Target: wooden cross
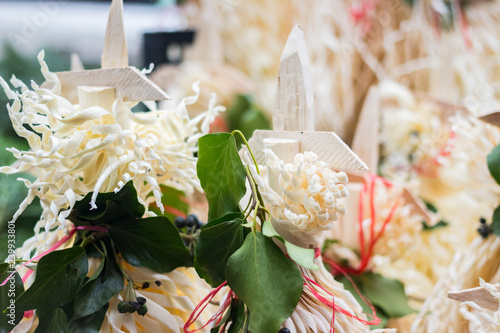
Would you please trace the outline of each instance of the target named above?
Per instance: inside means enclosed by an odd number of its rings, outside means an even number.
[[[364,161],[366,162],[372,173],[377,171],[379,159],[379,148],[380,112],[380,101],[379,94],[376,87],[371,87],[368,93],[361,111],[351,147],[356,154]],[[418,198],[414,196],[408,188],[403,187],[402,199],[406,204],[411,204],[411,213],[420,215],[425,218],[426,222],[432,224],[436,219],[434,215],[426,208],[424,203]],[[347,172],[351,182],[364,182],[364,175],[368,172],[364,171],[353,171]]]
[[[293,161],[293,157],[298,153],[309,151],[318,155],[318,159],[327,163],[331,168],[347,170],[353,169],[358,170],[366,170],[367,166],[335,133],[314,131],[314,98],[308,57],[303,32],[297,24],[289,36],[281,58],[276,95],[275,108],[273,114],[273,130],[256,130],[249,142],[258,163],[265,164],[264,148],[271,148],[277,155],[281,159],[288,163]]]
[[[82,108],[97,105],[110,108],[115,99],[117,94],[121,95],[124,101],[146,101],[167,100],[171,99],[166,93],[136,68],[128,65],[128,55],[123,20],[123,0],[112,0],[106,32],[104,47],[101,62],[102,69],[56,72],[61,84],[61,95],[74,104],[80,104]],[[41,87],[49,89],[53,88],[53,83],[45,82]],[[75,59],[74,64],[79,67]]]
[[[492,311],[499,311],[499,300],[493,296],[490,292],[482,287],[475,287],[477,288],[466,289],[459,291],[448,292],[448,298],[456,300],[462,302],[472,301],[482,308]],[[493,286],[500,292],[500,283]]]

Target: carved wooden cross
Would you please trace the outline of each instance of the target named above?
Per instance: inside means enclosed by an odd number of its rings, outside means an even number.
[[[118,94],[122,96],[124,101],[151,101],[172,99],[166,93],[136,68],[128,65],[128,55],[123,20],[123,0],[112,0],[101,61],[102,69],[90,70],[83,70],[56,72],[61,84],[61,95],[74,104],[80,104],[82,108],[97,105],[107,108],[111,107]],[[53,83],[45,82],[41,87],[49,89],[53,88]],[[72,63],[77,63],[76,58]]]
[[[367,166],[335,133],[314,131],[314,98],[308,57],[303,32],[297,24],[289,36],[281,58],[276,95],[275,108],[273,114],[273,130],[256,130],[249,143],[258,163],[265,164],[264,148],[270,148],[276,153],[278,157],[288,163],[293,161],[293,157],[298,153],[309,151],[317,154],[319,160],[328,163],[331,168],[347,170],[366,170]]]

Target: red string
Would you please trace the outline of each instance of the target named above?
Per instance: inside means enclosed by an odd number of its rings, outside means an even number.
[[[218,325],[222,319],[225,312],[227,310],[231,303],[234,293],[230,290],[228,295],[222,306],[219,309],[203,326],[197,329],[190,330],[189,327],[195,323],[198,319],[201,314],[205,309],[218,292],[228,283],[226,281],[210,292],[195,308],[191,314],[188,320],[183,327],[184,333],[193,333],[201,330],[207,326],[212,322],[215,322],[215,325]]]
[[[375,195],[375,187],[377,182],[380,182],[388,188],[392,188],[393,184],[388,180],[376,175],[370,174],[365,177],[365,182],[359,195],[358,216],[358,237],[360,249],[360,263],[357,268],[347,267],[343,267],[342,270],[346,274],[360,274],[365,271],[372,257],[374,247],[381,237],[389,222],[391,221],[396,209],[399,204],[400,196],[396,199],[388,215],[385,219],[379,231],[376,234],[375,227],[377,214],[374,201]],[[366,245],[363,223],[363,220],[365,207],[364,203],[367,196],[369,201],[370,219],[369,239]],[[332,274],[337,275],[340,271],[332,266]]]
[[[304,284],[313,294],[316,298],[324,304],[334,310],[332,317],[332,323],[330,332],[334,333],[335,312],[339,312],[366,325],[379,325],[381,321],[376,315],[372,316],[375,318],[372,321],[364,320],[349,312],[335,304],[334,299],[334,295],[328,290],[323,287],[313,280],[303,275],[303,276],[306,281]],[[332,301],[328,300],[317,292],[313,287],[314,286],[319,288],[332,297]]]

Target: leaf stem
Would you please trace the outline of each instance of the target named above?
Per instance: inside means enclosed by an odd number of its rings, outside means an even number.
[[[259,168],[254,155],[253,154],[251,149],[245,137],[241,131],[237,130],[233,130],[231,133],[233,136],[236,132],[241,137],[245,144],[248,149],[249,152],[251,156],[256,167],[257,173],[260,174]]]
[[[102,255],[104,260],[106,259],[106,254],[105,256],[104,252],[102,252],[99,248],[95,243],[95,242],[90,243],[95,247],[98,252]]]

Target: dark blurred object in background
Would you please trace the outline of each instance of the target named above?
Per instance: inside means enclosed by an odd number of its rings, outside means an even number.
[[[152,63],[156,66],[163,64],[178,64],[182,62],[183,58],[184,47],[193,43],[195,32],[194,30],[183,30],[185,31],[162,32],[152,32],[144,34],[144,67],[148,67]]]

